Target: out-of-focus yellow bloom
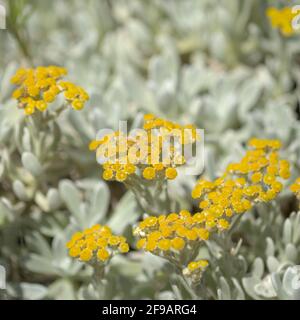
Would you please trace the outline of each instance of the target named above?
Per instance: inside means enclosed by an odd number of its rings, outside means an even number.
[[[170,180],[172,180],[176,178],[177,176],[177,170],[174,168],[167,168],[165,172],[166,179],[167,177]]]
[[[193,272],[199,269],[203,269],[202,270],[208,266],[208,261],[206,260],[200,260],[196,261],[193,261],[189,263],[187,267],[190,272]]]
[[[193,283],[200,281],[203,273],[205,271],[209,264],[207,260],[196,260],[198,261],[193,261],[189,263],[185,269],[183,270],[183,274],[192,280]]]
[[[298,178],[297,178],[295,182],[290,186],[290,190],[296,195],[299,200],[300,198],[300,177]]]
[[[143,171],[143,177],[148,180],[152,180],[154,179],[156,175],[156,171],[155,168],[151,167],[146,167]]]
[[[67,74],[67,70],[65,68],[54,66],[45,67],[41,66],[34,69],[19,69],[13,77],[12,76],[11,82],[17,86],[17,89],[13,92],[12,97],[18,101],[18,106],[23,109],[26,115],[30,115],[36,112],[37,110],[42,112],[46,110],[49,103],[52,103],[60,93],[64,93],[65,100],[76,110],[81,110],[84,106],[85,102],[90,98],[84,89],[70,82],[61,80]]]
[[[293,14],[292,8],[288,7],[282,8],[283,9],[278,9],[274,7],[269,7],[266,12],[266,14],[270,20],[271,24],[273,28],[277,28],[281,31],[283,35],[288,36],[292,36],[295,32],[294,28],[293,30],[292,22],[295,17],[297,14],[295,11]]]
[[[91,228],[87,229],[82,232],[77,232],[73,235],[71,239],[66,245],[69,250],[69,254],[71,257],[79,259],[80,261],[89,262],[93,262],[100,261],[104,263],[108,260],[115,254],[119,252],[121,253],[125,253],[129,251],[129,246],[126,241],[125,237],[113,235],[109,227],[106,226],[102,226],[98,224]]]

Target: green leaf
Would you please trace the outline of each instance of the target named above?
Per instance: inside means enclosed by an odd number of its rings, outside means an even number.
[[[13,182],[13,190],[15,194],[20,200],[24,201],[28,201],[29,199],[29,198],[24,185],[20,180],[17,180]]]
[[[71,214],[72,214],[79,225],[84,225],[85,223],[85,218],[81,211],[80,207],[81,203],[81,196],[79,191],[71,180],[64,180],[59,183],[59,192],[60,196],[69,210]]]
[[[110,196],[109,190],[105,183],[104,183],[100,181],[96,185],[91,195],[91,200],[90,207],[88,211],[88,216],[87,218],[89,227],[97,223],[100,223],[104,218],[107,212],[109,204]]]
[[[36,157],[36,156],[29,152],[24,152],[22,155],[22,163],[25,168],[33,175],[37,177],[41,175],[43,173],[43,169],[39,161]]]
[[[20,299],[21,298],[27,300],[38,300],[42,299],[46,297],[48,291],[47,287],[44,286],[39,284],[27,283],[24,282],[19,284],[17,283],[8,285],[8,293],[16,298]]]
[[[108,222],[108,224],[112,229],[115,233],[120,234],[123,232],[126,227],[127,226],[134,223],[140,215],[136,207],[136,203],[134,195],[129,191],[121,198],[121,199],[117,205],[112,216]]]

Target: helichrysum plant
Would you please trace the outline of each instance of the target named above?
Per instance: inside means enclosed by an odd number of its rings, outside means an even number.
[[[0,290],[1,298],[36,299],[300,299],[300,289],[294,285],[299,277],[300,254],[299,169],[300,140],[299,111],[299,42],[297,1],[228,0],[150,1],[89,1],[89,5],[82,5],[82,1],[5,1],[7,12],[7,29],[0,33],[0,265],[6,268],[7,290]],[[195,146],[199,141],[205,144],[205,171],[199,176],[184,175],[190,159],[179,151],[184,147]],[[117,127],[118,120],[127,120],[131,134],[127,135]],[[168,143],[170,137],[173,144],[164,159],[163,142]],[[205,136],[197,136],[195,128],[205,129]],[[110,133],[102,135],[96,131],[112,127]],[[87,146],[91,148],[96,154],[97,162]]]
[[[66,155],[62,151],[62,137],[61,128],[58,123],[58,118],[60,114],[68,105],[72,106],[74,110],[81,110],[89,97],[84,89],[62,79],[67,74],[67,70],[61,67],[53,66],[45,67],[41,66],[31,69],[20,68],[12,77],[11,82],[18,87],[13,91],[12,96],[18,103],[18,108],[24,110],[25,116],[20,121],[20,126],[17,130],[17,134],[24,144],[12,150],[14,158],[18,153],[29,175],[24,174],[19,177],[15,175],[19,180],[13,182],[18,195],[22,198],[34,199],[38,193],[49,191],[45,189],[46,181],[52,181],[51,173],[58,168],[57,163],[61,160],[65,159]],[[48,105],[52,103],[57,98],[60,93],[64,96],[64,101],[58,109],[49,111]],[[17,162],[12,170],[18,172],[19,163]],[[24,190],[24,186],[28,186],[28,190]]]
[[[250,149],[240,162],[229,164],[223,176],[213,181],[203,180],[198,181],[192,192],[192,197],[196,199],[200,198],[199,207],[200,211],[192,214],[184,209],[178,213],[171,213],[166,216],[162,215],[158,217],[152,216],[147,217],[133,230],[133,234],[138,237],[137,249],[143,249],[170,261],[184,277],[190,276],[193,281],[200,281],[200,277],[209,262],[205,260],[193,261],[198,257],[200,249],[209,238],[211,234],[218,234],[230,228],[232,220],[237,220],[236,215],[240,215],[253,207],[256,203],[272,201],[282,189],[283,185],[278,179],[287,179],[290,175],[289,161],[280,159],[278,154],[281,144],[279,140],[266,140],[253,138],[248,143]]]
[[[120,253],[127,253],[130,249],[125,237],[114,235],[108,226],[98,224],[81,232],[74,233],[70,241],[65,245],[69,250],[69,255],[73,258],[79,259],[80,262],[88,263],[93,269],[92,284],[93,282],[94,290],[100,295],[105,295],[105,292],[110,284],[106,278],[108,263],[115,254]]]
[[[169,206],[168,192],[166,189],[168,180],[174,180],[177,176],[177,168],[183,166],[187,160],[183,154],[183,148],[187,145],[193,145],[200,138],[194,125],[180,125],[167,120],[156,117],[151,114],[145,114],[144,119],[143,130],[135,132],[127,137],[123,132],[117,131],[103,136],[98,140],[94,140],[90,143],[89,148],[96,151],[97,159],[103,168],[103,172],[102,176],[104,180],[113,180],[124,183],[129,189],[133,191],[141,205],[145,209],[152,207],[153,213],[157,210],[163,188],[166,190],[166,197],[160,207],[164,212]],[[151,194],[151,187],[155,188],[154,194]],[[143,203],[138,199],[142,199]]]

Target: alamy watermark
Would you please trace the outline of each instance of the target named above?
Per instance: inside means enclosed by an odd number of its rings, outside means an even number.
[[[140,129],[134,129],[129,132],[127,130],[127,121],[119,121],[119,127],[117,133],[111,129],[102,129],[97,132],[96,140],[101,142],[97,150],[97,161],[102,165],[108,162],[112,164],[118,163],[123,164],[131,163],[137,165],[150,165],[162,164],[166,166],[170,165],[177,167],[182,166],[185,175],[200,175],[204,169],[204,130],[195,128],[171,129],[164,132],[162,128],[155,128],[150,130]]]
[[[0,1],[0,30],[2,29],[6,29],[6,9],[3,4],[2,5]]]

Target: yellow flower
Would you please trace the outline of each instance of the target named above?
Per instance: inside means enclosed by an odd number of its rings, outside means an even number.
[[[257,172],[253,173],[251,177],[251,181],[254,183],[257,183],[261,181],[262,177],[262,173],[260,172]]]
[[[191,217],[191,213],[187,210],[181,210],[179,213],[180,217],[182,217],[184,219]]]
[[[102,166],[106,170],[108,165],[113,172],[104,176],[104,179],[109,180],[113,179],[122,182],[127,181],[132,182],[134,177],[134,183],[143,182],[139,178],[143,178],[147,180],[157,180],[161,181],[164,179],[174,180],[177,176],[177,167],[184,165],[187,162],[178,144],[193,143],[199,140],[194,125],[189,125],[183,126],[164,119],[158,118],[151,114],[144,115],[144,134],[125,136],[125,134],[117,131],[104,137],[99,140],[94,140],[90,142],[89,149],[96,152],[97,157],[101,157]],[[76,91],[73,86],[64,82],[59,84],[65,91],[65,96],[67,100],[78,99]],[[188,131],[187,137],[182,143],[182,132]],[[74,106],[78,100],[74,100],[73,102]],[[122,174],[117,174],[118,171],[122,171]],[[149,129],[155,129],[153,132]]]
[[[45,101],[41,100],[40,100],[36,102],[36,108],[40,111],[45,111],[47,108],[47,103]]]
[[[43,95],[43,99],[46,103],[50,103],[54,101],[55,99],[55,94],[54,94],[50,91],[46,91],[46,93],[45,91]]]
[[[174,180],[177,176],[177,170],[174,168],[167,168],[165,172],[165,174],[166,178],[170,180]]]
[[[34,98],[35,97],[39,94],[39,88],[33,85],[34,86],[28,86],[27,88],[27,92],[29,95],[30,96]]]
[[[12,96],[14,99],[18,99],[22,97],[23,91],[22,89],[17,89],[13,92]]]
[[[122,182],[126,180],[127,179],[127,175],[126,172],[125,172],[121,170],[120,170],[116,172],[116,180],[120,182]]]
[[[160,171],[164,170],[164,165],[161,163],[156,163],[158,164],[154,164],[153,166],[156,171]]]
[[[204,272],[208,265],[208,261],[206,260],[199,260],[197,261],[191,261],[183,271],[183,274],[188,277],[189,277],[192,282],[196,283],[200,281],[202,277],[203,272]]]
[[[119,244],[120,242],[120,238],[116,236],[111,236],[108,241],[109,244],[113,246],[115,246]]]
[[[110,256],[109,252],[105,249],[102,249],[102,248],[98,250],[97,253],[97,257],[99,260],[104,261],[108,260]]]
[[[110,180],[112,179],[114,175],[113,170],[107,169],[106,171],[105,169],[102,176],[104,180]]]
[[[188,265],[188,269],[191,271],[196,271],[194,270],[198,269],[199,266],[197,262],[193,261],[194,262],[190,262]]]
[[[156,174],[156,170],[152,167],[148,167],[144,169],[143,172],[143,177],[148,180],[153,180],[155,178]]]
[[[158,244],[158,248],[164,251],[168,251],[170,249],[171,245],[171,243],[169,239],[163,239],[159,241]]]
[[[293,12],[291,7],[285,7],[281,9],[281,10],[274,7],[269,7],[266,12],[267,15],[270,20],[271,24],[273,28],[278,28],[284,36],[289,36],[293,35],[296,31],[293,29],[292,25],[292,21],[297,14],[297,12]]]
[[[197,229],[197,231],[198,235],[201,240],[208,240],[209,238],[209,234],[210,234],[208,230],[204,228],[199,228],[201,229]]]
[[[228,221],[224,219],[220,219],[219,221],[218,219],[218,227],[223,230],[224,230],[228,229],[230,225]]]
[[[152,114],[145,114],[144,117],[145,122],[146,121],[152,120],[156,117]]]
[[[147,243],[145,249],[150,252],[154,251],[155,250],[157,246],[157,242],[154,240],[150,241],[147,241]]]
[[[275,175],[267,174],[263,177],[263,182],[268,185],[270,185],[274,182],[275,182],[276,177]]]
[[[113,235],[109,227],[97,224],[92,227],[87,229],[82,232],[77,232],[73,235],[71,239],[66,245],[69,250],[69,255],[74,258],[77,258],[81,261],[87,262],[91,261],[95,261],[99,260],[103,262],[107,261],[113,255],[118,252],[123,253],[128,252],[129,248],[125,238]]]
[[[197,261],[193,261],[188,264],[188,267],[189,271],[193,272],[199,269],[203,269],[202,270],[208,266],[208,261],[206,260],[201,260]]]
[[[82,250],[80,254],[80,260],[83,261],[90,261],[93,255],[92,249],[91,251],[88,247],[87,249]]]
[[[157,218],[152,216],[146,218],[138,224],[138,225],[133,231],[134,235],[139,238],[137,242],[137,248],[142,249],[163,257],[170,252],[178,254],[187,247],[190,249],[196,248],[199,242],[207,240],[209,237],[209,231],[205,227],[206,218],[200,219],[199,215],[192,216],[190,212],[186,210],[181,210],[179,214],[173,212],[165,216],[162,215]]]
[[[18,101],[18,106],[23,109],[26,115],[31,115],[37,110],[42,112],[46,110],[48,106],[48,103],[52,103],[60,93],[65,92],[65,97],[70,105],[71,104],[74,109],[79,110],[83,108],[85,103],[89,98],[88,94],[86,93],[84,89],[70,82],[61,81],[62,79],[67,73],[66,69],[55,66],[50,66],[46,67],[38,67],[34,69],[19,69],[10,81],[18,87],[13,93],[12,97]]]
[[[183,271],[183,274],[191,279],[191,281],[197,283],[201,278],[203,273],[207,267],[208,265],[208,261],[206,260],[199,260],[197,261],[191,261]]]
[[[199,208],[203,209],[209,206],[210,205],[210,201],[206,200],[204,200],[200,202],[199,207]]]
[[[34,106],[29,105],[25,107],[24,111],[26,115],[30,115],[34,113],[35,111]]]
[[[69,255],[72,257],[76,257],[80,255],[81,251],[81,248],[78,246],[72,246],[69,251]]]
[[[295,194],[298,199],[300,199],[300,177],[298,178],[297,178],[295,182],[290,186],[290,190]]]
[[[185,244],[185,242],[182,238],[176,237],[175,238],[171,240],[171,247],[176,250],[180,251],[184,248]]]
[[[130,163],[129,163],[125,165],[124,168],[125,172],[130,175],[130,174],[134,174],[136,170],[136,169],[135,165],[134,165]]]
[[[121,243],[119,246],[119,251],[122,253],[127,253],[129,250],[129,245],[126,243]]]
[[[146,243],[146,239],[144,238],[138,240],[136,246],[138,250],[139,248],[139,250],[144,248],[144,247]]]
[[[72,107],[76,110],[81,110],[84,106],[84,102],[78,99],[74,99],[72,103]]]
[[[224,175],[212,182],[202,179],[198,181],[192,193],[193,198],[199,199],[199,208],[203,210],[195,215],[195,219],[206,222],[204,230],[214,231],[216,227],[221,231],[229,229],[231,219],[236,214],[240,214],[245,212],[252,208],[253,204],[260,201],[265,202],[272,201],[282,189],[282,183],[278,180],[279,178],[286,179],[290,176],[290,168],[288,160],[279,160],[278,150],[281,146],[280,141],[276,140],[260,139],[254,138],[249,140],[248,145],[251,149],[247,151],[244,157],[237,163],[229,164]],[[222,218],[226,215],[226,219]]]

